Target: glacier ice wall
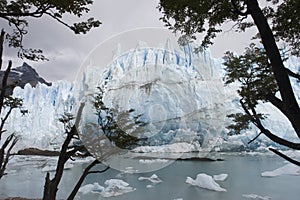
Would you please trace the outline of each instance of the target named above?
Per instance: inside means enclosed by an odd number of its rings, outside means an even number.
[[[239,104],[239,99],[236,92],[238,85],[233,85],[223,88],[222,76],[223,72],[221,62],[211,58],[208,52],[194,53],[192,44],[175,50],[168,42],[158,48],[151,48],[141,42],[134,50],[117,54],[103,73],[98,66],[88,66],[81,81],[74,83],[63,81],[55,82],[51,87],[41,84],[34,88],[28,85],[23,89],[15,87],[14,96],[24,98],[24,108],[30,112],[23,116],[17,109],[13,112],[6,127],[10,131],[16,131],[22,138],[18,148],[29,146],[44,148],[55,147],[62,141],[64,134],[64,125],[57,120],[66,112],[76,114],[78,102],[90,94],[97,92],[96,87],[101,85],[105,90],[105,102],[109,105],[117,105],[123,109],[134,108],[137,114],[142,114],[145,121],[149,123],[143,135],[150,138],[152,145],[199,140],[203,141],[208,135],[207,145],[210,138],[223,138],[218,140],[222,145],[221,150],[237,150],[256,149],[262,146],[276,145],[263,136],[250,145],[246,143],[257,134],[257,130],[253,127],[242,135],[227,137],[225,126],[231,123],[225,116],[230,113],[242,111]],[[263,112],[267,112],[270,116],[264,123],[275,133],[286,138],[296,139],[292,128],[282,115],[270,104],[264,104],[259,109]],[[291,59],[285,64],[294,71],[300,71],[299,61]],[[298,101],[300,101],[300,86],[297,81],[291,80]],[[84,121],[95,120],[94,110],[87,110]]]
[[[73,84],[65,81],[59,81],[50,86],[39,84],[33,89],[28,83],[24,89],[16,87],[13,94],[16,97],[23,98],[23,108],[28,110],[28,113],[24,115],[20,113],[18,109],[14,109],[6,125],[6,128],[11,131],[15,131],[21,137],[21,141],[17,143],[19,149],[25,146],[32,146],[42,148],[55,147],[60,144],[63,139],[64,128],[62,123],[58,119],[65,113],[72,113],[74,104],[74,93]]]
[[[128,110],[134,108],[136,115],[142,115],[140,119],[148,124],[139,136],[143,138],[148,137],[151,145],[155,145],[183,141],[190,137],[192,131],[194,134],[194,140],[199,140],[202,145],[205,144],[219,136],[224,126],[225,112],[224,101],[225,97],[223,85],[220,74],[220,69],[215,66],[214,61],[210,56],[208,52],[194,52],[194,46],[190,44],[178,50],[174,49],[168,40],[165,45],[160,48],[153,48],[149,47],[144,43],[139,43],[133,50],[116,55],[114,59],[104,72],[102,77],[97,74],[97,69],[89,67],[84,77],[86,87],[83,89],[86,93],[84,96],[94,92],[97,86],[101,86],[105,91],[104,100],[108,106],[117,107],[121,110]],[[88,110],[85,115],[86,119],[86,123],[95,123],[96,119],[90,116],[86,116],[93,112]]]

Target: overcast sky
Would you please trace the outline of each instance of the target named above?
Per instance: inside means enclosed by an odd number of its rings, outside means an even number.
[[[150,27],[164,28],[164,24],[158,19],[161,15],[157,8],[158,0],[111,0],[107,1],[101,0],[96,0],[91,7],[91,11],[86,17],[92,16],[100,20],[102,23],[101,27],[94,29],[85,35],[76,35],[71,31],[62,25],[46,17],[38,20],[30,20],[29,32],[26,36],[24,43],[26,47],[39,48],[43,49],[46,57],[51,60],[47,62],[33,62],[25,61],[36,69],[40,75],[48,81],[65,80],[74,81],[79,68],[90,51],[103,42],[114,35],[134,29]],[[232,31],[227,31],[219,36],[215,41],[215,45],[210,48],[213,57],[220,58],[226,50],[231,50],[239,52],[249,43],[249,34],[236,34]],[[12,59],[15,66],[21,65],[24,60],[16,59],[16,54],[6,49],[6,60]],[[5,26],[5,22],[0,20],[1,25]],[[138,36],[135,41],[141,40]],[[229,26],[223,29],[231,29]]]

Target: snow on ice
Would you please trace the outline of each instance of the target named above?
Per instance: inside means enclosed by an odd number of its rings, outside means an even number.
[[[135,188],[131,187],[130,187],[128,183],[122,180],[118,179],[108,179],[110,180],[106,180],[104,184],[108,186],[101,192],[101,194],[104,198],[105,197],[119,196],[136,190]]]
[[[266,171],[261,173],[261,176],[266,177],[274,177],[284,175],[300,175],[300,167],[291,163],[290,163],[288,164],[287,164],[283,166],[272,171]]]
[[[63,139],[64,127],[58,120],[64,112],[76,114],[77,106],[86,89],[91,91],[101,84],[106,90],[105,101],[117,104],[123,109],[133,108],[138,114],[143,113],[142,119],[148,123],[147,128],[141,137],[149,137],[148,145],[134,150],[138,152],[156,151],[161,152],[185,152],[197,150],[204,147],[211,148],[218,144],[208,142],[218,138],[221,152],[234,150],[239,151],[271,146],[279,147],[264,136],[259,137],[256,141],[247,146],[247,142],[258,134],[255,128],[248,130],[246,134],[227,137],[226,132],[226,125],[231,122],[226,118],[226,114],[240,111],[239,98],[236,92],[238,85],[232,85],[225,87],[222,80],[223,68],[221,62],[210,57],[208,52],[195,53],[193,43],[179,49],[174,49],[169,41],[161,48],[148,48],[144,45],[130,51],[117,56],[106,69],[102,75],[97,74],[97,66],[88,66],[83,79],[75,83],[64,81],[58,81],[49,86],[41,84],[34,88],[27,84],[24,89],[16,87],[14,91],[14,97],[24,98],[24,107],[30,112],[24,116],[17,110],[12,113],[6,128],[20,134],[22,139],[17,145],[16,150],[29,146],[47,149],[58,149]],[[257,108],[261,111],[272,116],[263,122],[269,129],[280,136],[293,141],[296,137],[292,128],[282,115],[271,104],[265,104]],[[287,66],[295,72],[299,71],[299,64],[297,60],[287,60]],[[292,84],[296,91],[297,99],[300,99],[300,85],[292,79]],[[75,89],[75,84],[82,86]],[[155,148],[149,147],[155,145],[160,147]]]
[[[267,196],[261,196],[254,194],[246,194],[242,195],[242,197],[250,199],[259,200],[271,200],[271,197]]]
[[[147,177],[139,177],[138,180],[141,181],[146,180],[151,182],[155,184],[160,183],[163,181],[155,174],[151,175],[153,176]]]
[[[140,158],[139,163],[146,164],[161,163],[166,163],[170,161],[166,159],[141,159]]]
[[[105,188],[103,186],[99,185],[100,184],[96,182],[92,184],[87,184],[81,187],[79,187],[81,188],[77,191],[83,194],[92,193],[101,193]]]
[[[108,197],[119,196],[135,190],[135,188],[130,187],[128,183],[120,179],[110,179],[108,180],[107,180],[103,183],[108,187],[104,187],[100,185],[96,182],[92,184],[88,184],[83,186],[78,191],[84,194],[91,193],[98,193],[102,196],[104,197]]]
[[[227,179],[228,175],[229,174],[226,174],[222,173],[224,174],[214,175],[213,174],[213,179],[216,181],[225,181]]]
[[[197,175],[196,179],[192,179],[191,177],[187,177],[186,182],[186,183],[206,189],[220,192],[224,192],[227,191],[226,189],[222,188],[219,184],[215,182],[212,176],[202,173]]]

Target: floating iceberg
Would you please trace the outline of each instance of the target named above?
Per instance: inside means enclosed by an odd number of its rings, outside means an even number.
[[[287,164],[283,166],[272,171],[266,171],[261,173],[261,176],[266,177],[274,177],[282,175],[300,175],[300,167],[296,165],[290,163],[288,164]]]
[[[81,187],[79,187],[81,188],[77,191],[83,194],[92,193],[101,193],[105,188],[103,186],[99,185],[100,184],[96,182],[92,184],[87,184]]]
[[[245,195],[241,195],[245,198],[257,200],[271,200],[271,197],[267,196],[261,196],[254,194],[243,194]]]
[[[214,175],[213,174],[213,179],[216,181],[225,181],[227,179],[228,175],[229,174],[226,174],[222,173],[224,174]]]
[[[224,192],[227,191],[227,190],[223,188],[217,183],[216,183],[212,177],[212,176],[202,173],[200,174],[198,174],[195,180],[190,177],[188,177],[187,176],[186,183],[196,186],[206,189],[220,192]]]
[[[122,180],[118,179],[108,179],[110,180],[106,180],[104,184],[108,186],[106,187],[104,187],[100,185],[96,182],[92,184],[88,184],[81,187],[80,186],[79,192],[84,193],[82,194],[93,193],[98,193],[102,195],[100,196],[106,197],[110,197],[123,195],[123,194],[134,191],[135,189],[131,187],[130,187],[128,183]]]
[[[148,188],[153,188],[155,186],[151,185],[146,185],[146,188],[150,189]]]
[[[139,163],[146,164],[161,163],[166,163],[170,161],[166,159],[141,159],[140,158]]]
[[[101,192],[101,195],[104,197],[110,197],[123,195],[123,194],[131,192],[137,189],[130,187],[128,183],[122,180],[118,179],[109,179],[111,180],[106,180],[104,184],[108,186]]]
[[[150,177],[139,177],[138,179],[139,181],[146,180],[151,182],[155,184],[160,183],[163,181],[155,174],[154,174]]]

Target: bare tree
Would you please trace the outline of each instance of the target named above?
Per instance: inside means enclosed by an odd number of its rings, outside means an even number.
[[[75,156],[76,152],[85,150],[85,147],[82,145],[72,145],[72,140],[74,139],[78,140],[79,138],[77,130],[78,125],[80,121],[81,114],[85,104],[81,104],[79,108],[77,116],[74,125],[71,121],[75,118],[70,114],[66,114],[59,120],[65,124],[66,137],[62,145],[59,156],[55,173],[54,177],[51,180],[49,172],[48,172],[45,179],[44,189],[43,200],[55,200],[57,193],[59,184],[63,175],[64,166],[68,160]],[[108,167],[101,171],[95,171],[89,172],[95,165],[102,163],[95,159],[84,171],[73,190],[68,198],[70,200],[74,198],[86,176],[91,173],[100,173],[104,172],[110,168]]]
[[[0,126],[0,143],[2,143],[1,147],[0,148],[0,180],[5,174],[6,166],[7,166],[11,153],[12,150],[16,144],[18,140],[18,138],[15,133],[12,133],[5,137],[6,129],[5,131],[4,126],[8,119],[13,109],[22,107],[22,99],[12,97],[11,95],[7,95],[6,92],[9,87],[11,87],[8,83],[8,77],[12,67],[12,61],[8,61],[8,66],[4,73],[4,75],[2,79],[2,86],[0,92],[0,113],[2,117],[1,119]],[[3,59],[2,60],[3,50],[3,46],[5,34],[4,30],[1,31],[0,40],[0,70],[2,69]]]

